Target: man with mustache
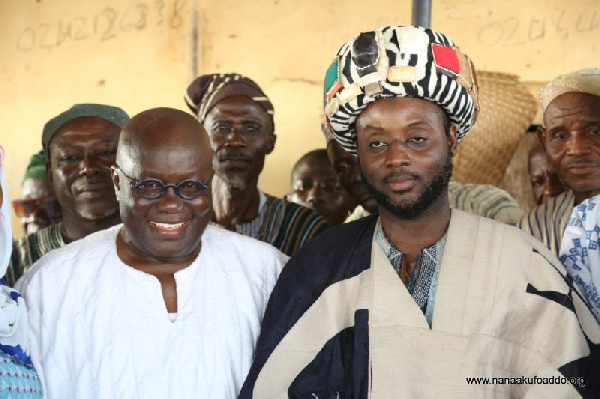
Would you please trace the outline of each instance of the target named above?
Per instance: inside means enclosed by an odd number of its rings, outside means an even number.
[[[448,185],[459,143],[475,122],[478,111],[478,91],[474,68],[469,58],[444,34],[420,27],[391,26],[358,35],[340,48],[325,76],[325,111],[328,128],[346,151],[357,154],[363,179],[379,205],[379,214],[341,225],[314,239],[286,264],[268,302],[254,361],[239,398],[413,398],[532,397],[593,397],[599,390],[600,328],[580,294],[567,278],[558,260],[541,243],[517,228],[450,207]]]
[[[516,201],[509,193],[495,186],[484,184],[470,184],[451,181],[448,186],[449,201],[451,207],[505,223],[515,225],[522,217],[524,213]],[[327,142],[327,150],[329,157],[337,172],[340,182],[353,196],[359,204],[345,222],[353,221],[367,216],[378,213],[377,203],[363,182],[359,165],[358,158],[344,150],[331,133],[325,132]]]
[[[561,194],[546,201],[524,216],[518,226],[541,241],[558,256],[564,232],[574,207],[583,201],[600,193],[600,68],[581,70],[559,76],[545,86],[540,93],[540,100],[543,112],[544,126],[538,129],[538,137],[546,152],[548,160],[559,179],[567,190]]]
[[[47,122],[44,127],[42,135],[42,143],[44,154],[48,160],[46,166],[47,174],[62,209],[63,221],[28,235],[16,241],[13,250],[12,261],[6,276],[7,283],[12,286],[30,266],[47,253],[95,232],[120,223],[118,207],[110,176],[110,166],[114,164],[119,136],[121,127],[129,120],[129,116],[120,108],[102,104],[77,104]]]
[[[134,116],[123,128],[111,174],[123,224],[100,231],[45,256],[19,282],[29,310],[32,359],[44,385],[45,398],[56,398],[236,398],[250,365],[261,321],[270,292],[287,257],[269,245],[209,224],[212,214],[211,180],[213,173],[210,142],[205,131],[191,114],[170,108],[154,108]]]
[[[276,139],[274,131],[273,105],[258,85],[250,79],[238,74],[203,74],[189,85],[185,98],[187,104],[208,132],[214,154],[213,164],[215,171],[213,183],[214,219],[216,223],[228,229],[269,243],[288,255],[294,254],[300,247],[327,228],[326,221],[313,210],[264,193],[258,187],[258,180],[264,165],[265,157],[274,150]]]

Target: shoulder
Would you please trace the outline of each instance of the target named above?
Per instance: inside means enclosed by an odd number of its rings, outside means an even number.
[[[504,190],[494,186],[485,184],[467,184],[455,182],[449,183],[449,197],[451,205],[454,208],[470,212],[505,223],[511,224],[515,224],[521,219],[525,212],[521,208],[517,202],[509,193]]]
[[[265,260],[272,259],[281,262],[287,261],[288,257],[270,244],[258,240],[251,237],[242,235],[228,230],[217,225],[209,224],[205,230],[202,236],[203,245],[209,246],[212,252],[219,254],[219,256],[236,256],[242,258],[247,262],[251,262],[254,260]]]
[[[56,283],[63,280],[68,283],[73,277],[74,270],[93,272],[94,266],[98,264],[99,259],[103,257],[111,248],[116,248],[116,236],[121,226],[120,224],[107,229],[96,232],[76,241],[53,250],[41,257],[19,281],[18,285],[21,289],[25,286],[37,280],[47,280]]]
[[[565,214],[570,214],[574,206],[574,196],[573,191],[569,190],[555,197],[549,199],[529,212],[525,214],[518,224],[518,227],[527,231],[532,229],[532,226],[541,227],[542,221],[548,218],[553,219]]]

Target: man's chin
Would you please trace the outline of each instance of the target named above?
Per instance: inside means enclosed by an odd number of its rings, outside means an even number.
[[[104,210],[100,210],[92,208],[82,207],[77,209],[77,214],[79,218],[90,222],[102,221],[109,218],[119,215],[119,210],[118,206],[114,206],[116,207]]]

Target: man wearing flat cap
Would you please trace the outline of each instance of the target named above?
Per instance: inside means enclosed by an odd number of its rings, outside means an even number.
[[[12,260],[6,275],[7,284],[12,285],[28,270],[30,266],[47,253],[95,232],[120,223],[118,206],[110,177],[110,167],[115,161],[117,145],[121,128],[130,117],[120,108],[102,104],[77,104],[47,122],[43,128],[42,143],[44,154],[47,159],[47,174],[62,210],[63,221],[28,235],[16,241],[13,251]]]
[[[273,105],[258,85],[250,79],[241,75],[232,73],[202,75],[189,85],[185,97],[186,103],[209,134],[213,151],[215,175],[213,182],[214,222],[228,229],[269,243],[288,255],[294,254],[300,247],[327,228],[326,221],[313,210],[262,192],[258,187],[258,180],[264,166],[265,157],[273,151],[276,140],[274,132]]]
[[[449,207],[448,190],[453,158],[461,140],[474,123],[478,111],[475,72],[469,58],[444,34],[420,27],[391,26],[360,34],[340,48],[325,77],[325,110],[328,127],[345,150],[358,155],[363,178],[379,205],[379,213],[335,228],[316,238],[288,262],[275,286],[264,317],[253,365],[241,393],[240,398],[358,398],[519,397],[591,397],[598,392],[600,328],[557,260],[541,243],[514,227]]]
[[[546,85],[540,92],[540,100],[543,112],[544,126],[538,129],[538,136],[546,152],[547,158],[562,184],[567,190],[563,193],[545,202],[524,216],[518,226],[544,243],[554,254],[558,255],[561,247],[562,238],[573,208],[588,198],[600,194],[600,68],[580,70],[572,73],[561,75]]]

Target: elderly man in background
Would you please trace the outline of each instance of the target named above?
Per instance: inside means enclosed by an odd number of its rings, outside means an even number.
[[[325,76],[325,111],[332,134],[348,152],[357,153],[364,181],[379,205],[379,215],[344,224],[316,238],[287,263],[274,289],[266,311],[254,362],[239,398],[344,398],[533,397],[590,397],[598,392],[600,328],[554,256],[538,241],[514,227],[449,207],[448,188],[458,144],[474,123],[478,110],[478,92],[473,64],[445,34],[419,27],[392,26],[361,34],[342,46]]]
[[[46,166],[47,160],[42,150],[41,151],[32,156],[26,169],[21,188],[22,199],[12,200],[12,205],[16,215],[21,218],[21,221],[25,235],[34,233],[51,225],[58,223],[62,220],[62,211],[54,193],[54,190],[46,172]]]
[[[45,254],[70,242],[78,240],[92,233],[120,223],[118,207],[110,176],[110,168],[115,159],[120,130],[129,117],[121,108],[101,104],[77,104],[45,123],[42,135],[42,142],[44,154],[47,159],[47,174],[62,210],[63,221],[17,240],[14,245],[12,259],[6,278],[9,285],[13,285],[28,268]]]
[[[350,213],[356,206],[355,200],[341,184],[331,162],[328,157],[327,150],[323,148],[309,151],[297,161],[292,169],[291,180],[292,192],[286,196],[291,201],[315,210],[326,219],[329,226],[336,226],[344,222]]]
[[[544,87],[540,93],[540,99],[543,112],[544,124],[538,131],[538,136],[546,152],[549,162],[567,191],[545,202],[524,216],[518,226],[544,243],[555,255],[559,254],[563,234],[573,208],[584,200],[600,193],[600,69],[584,69],[575,72],[559,76]]]
[[[249,368],[262,317],[270,292],[287,257],[267,244],[209,225],[212,214],[211,180],[213,175],[211,146],[205,131],[192,115],[169,108],[156,108],[137,114],[123,128],[112,176],[123,224],[93,234],[68,246],[52,252],[39,261],[19,283],[30,310],[32,357],[42,379],[48,398],[235,398]]]
[[[312,238],[327,228],[325,220],[315,211],[262,192],[258,187],[258,180],[264,166],[265,157],[273,151],[276,140],[274,130],[273,105],[258,85],[250,79],[238,74],[211,74],[200,76],[189,85],[185,98],[186,102],[209,134],[214,155],[213,165],[215,170],[213,185],[214,210],[216,223],[230,230],[267,242],[290,256]]]

